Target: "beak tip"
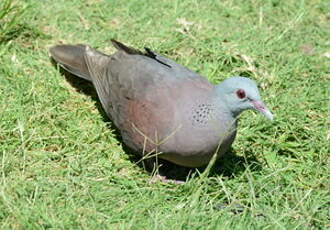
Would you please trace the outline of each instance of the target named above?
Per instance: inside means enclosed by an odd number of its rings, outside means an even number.
[[[262,101],[253,101],[252,104],[253,102],[254,109],[260,112],[261,113],[267,118],[271,121],[273,121],[273,115],[270,111],[265,105]]]
[[[262,112],[264,116],[270,120],[271,121],[273,121],[274,117],[273,114],[268,110],[266,110]]]
[[[274,119],[274,118],[272,114],[271,116],[267,118],[271,121],[275,120]]]

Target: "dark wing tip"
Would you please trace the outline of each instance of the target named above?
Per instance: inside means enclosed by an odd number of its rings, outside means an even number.
[[[149,57],[166,66],[170,68],[172,67],[168,64],[158,59],[157,58],[157,54],[153,52],[150,48],[146,47],[145,48],[146,53],[141,52],[141,51],[131,47],[129,47],[118,41],[114,39],[111,39],[111,41],[115,48],[119,50],[123,50],[125,52],[129,54],[137,55],[141,55]]]
[[[111,41],[114,47],[119,50],[124,49],[122,48],[127,47],[125,45],[118,41],[114,39],[111,39]]]
[[[157,55],[149,48],[147,47],[143,48],[145,49],[146,53],[145,55],[151,57],[152,58],[156,58]]]
[[[157,54],[153,52],[150,48],[146,47],[144,48],[146,52],[144,55],[149,57],[166,66],[170,68],[172,68],[172,66],[166,63],[158,58],[157,59]]]
[[[129,47],[118,41],[114,39],[111,39],[112,44],[113,44],[116,49],[121,50],[129,54],[132,54],[135,55],[133,54],[137,55],[135,54],[141,55],[145,55],[142,52],[134,48],[130,47]]]

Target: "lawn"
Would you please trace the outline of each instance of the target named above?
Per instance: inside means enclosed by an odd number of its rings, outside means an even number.
[[[119,1],[113,0],[68,1],[34,0],[1,0],[0,7],[0,229],[230,229],[330,229],[330,18],[330,1],[324,0],[266,0],[225,0],[221,1],[207,0],[144,0]],[[272,123],[255,112],[244,112],[240,118],[238,135],[232,147],[232,153],[215,163],[211,170],[195,169],[183,184],[152,182],[150,174],[137,163],[138,159],[123,149],[121,140],[104,114],[94,96],[78,90],[51,62],[48,50],[52,45],[63,43],[86,43],[109,54],[115,51],[109,40],[113,38],[141,49],[146,46],[169,57],[201,74],[215,84],[232,75],[248,76],[258,83],[262,96],[276,117]]]

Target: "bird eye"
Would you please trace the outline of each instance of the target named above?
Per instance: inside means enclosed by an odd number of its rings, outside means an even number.
[[[245,91],[241,89],[240,89],[236,91],[236,94],[238,98],[242,99],[246,97]]]

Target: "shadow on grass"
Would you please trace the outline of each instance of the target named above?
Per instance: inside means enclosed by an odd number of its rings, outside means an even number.
[[[216,161],[214,165],[210,171],[209,176],[222,175],[229,178],[232,178],[239,175],[245,171],[247,164],[251,171],[259,171],[262,169],[261,164],[255,156],[249,154],[249,157],[242,157],[237,155],[233,149],[230,149],[226,154]],[[203,173],[207,166],[196,168],[190,168],[176,165],[176,164],[160,159],[158,159],[158,164],[160,165],[159,170],[160,175],[165,176],[167,179],[179,181],[185,181],[191,179],[189,178],[198,177],[199,174]],[[135,154],[130,154],[129,157],[132,162],[138,162],[141,158]],[[146,167],[147,171],[152,172],[151,167]],[[143,164],[141,162],[140,167],[143,168]]]
[[[154,160],[150,159],[143,162],[146,164],[140,163],[141,156],[124,144],[121,137],[120,132],[114,125],[103,109],[101,102],[100,102],[96,91],[92,83],[76,76],[61,68],[59,69],[60,73],[64,76],[71,86],[75,88],[78,92],[89,96],[96,102],[95,104],[103,119],[111,130],[115,130],[114,135],[123,145],[123,150],[128,156],[131,162],[138,165],[141,169],[146,170],[150,173],[152,173]],[[241,174],[246,169],[246,165],[249,165],[251,171],[261,171],[261,164],[251,153],[246,157],[237,156],[234,150],[232,148],[222,157],[216,161],[209,175],[211,176],[218,175],[222,175],[230,178]],[[185,181],[192,177],[196,177],[206,169],[206,167],[194,168],[183,167],[161,159],[158,159],[159,171],[160,175],[165,176],[167,179],[179,181]],[[52,64],[57,68],[57,63],[52,59],[51,60]]]

